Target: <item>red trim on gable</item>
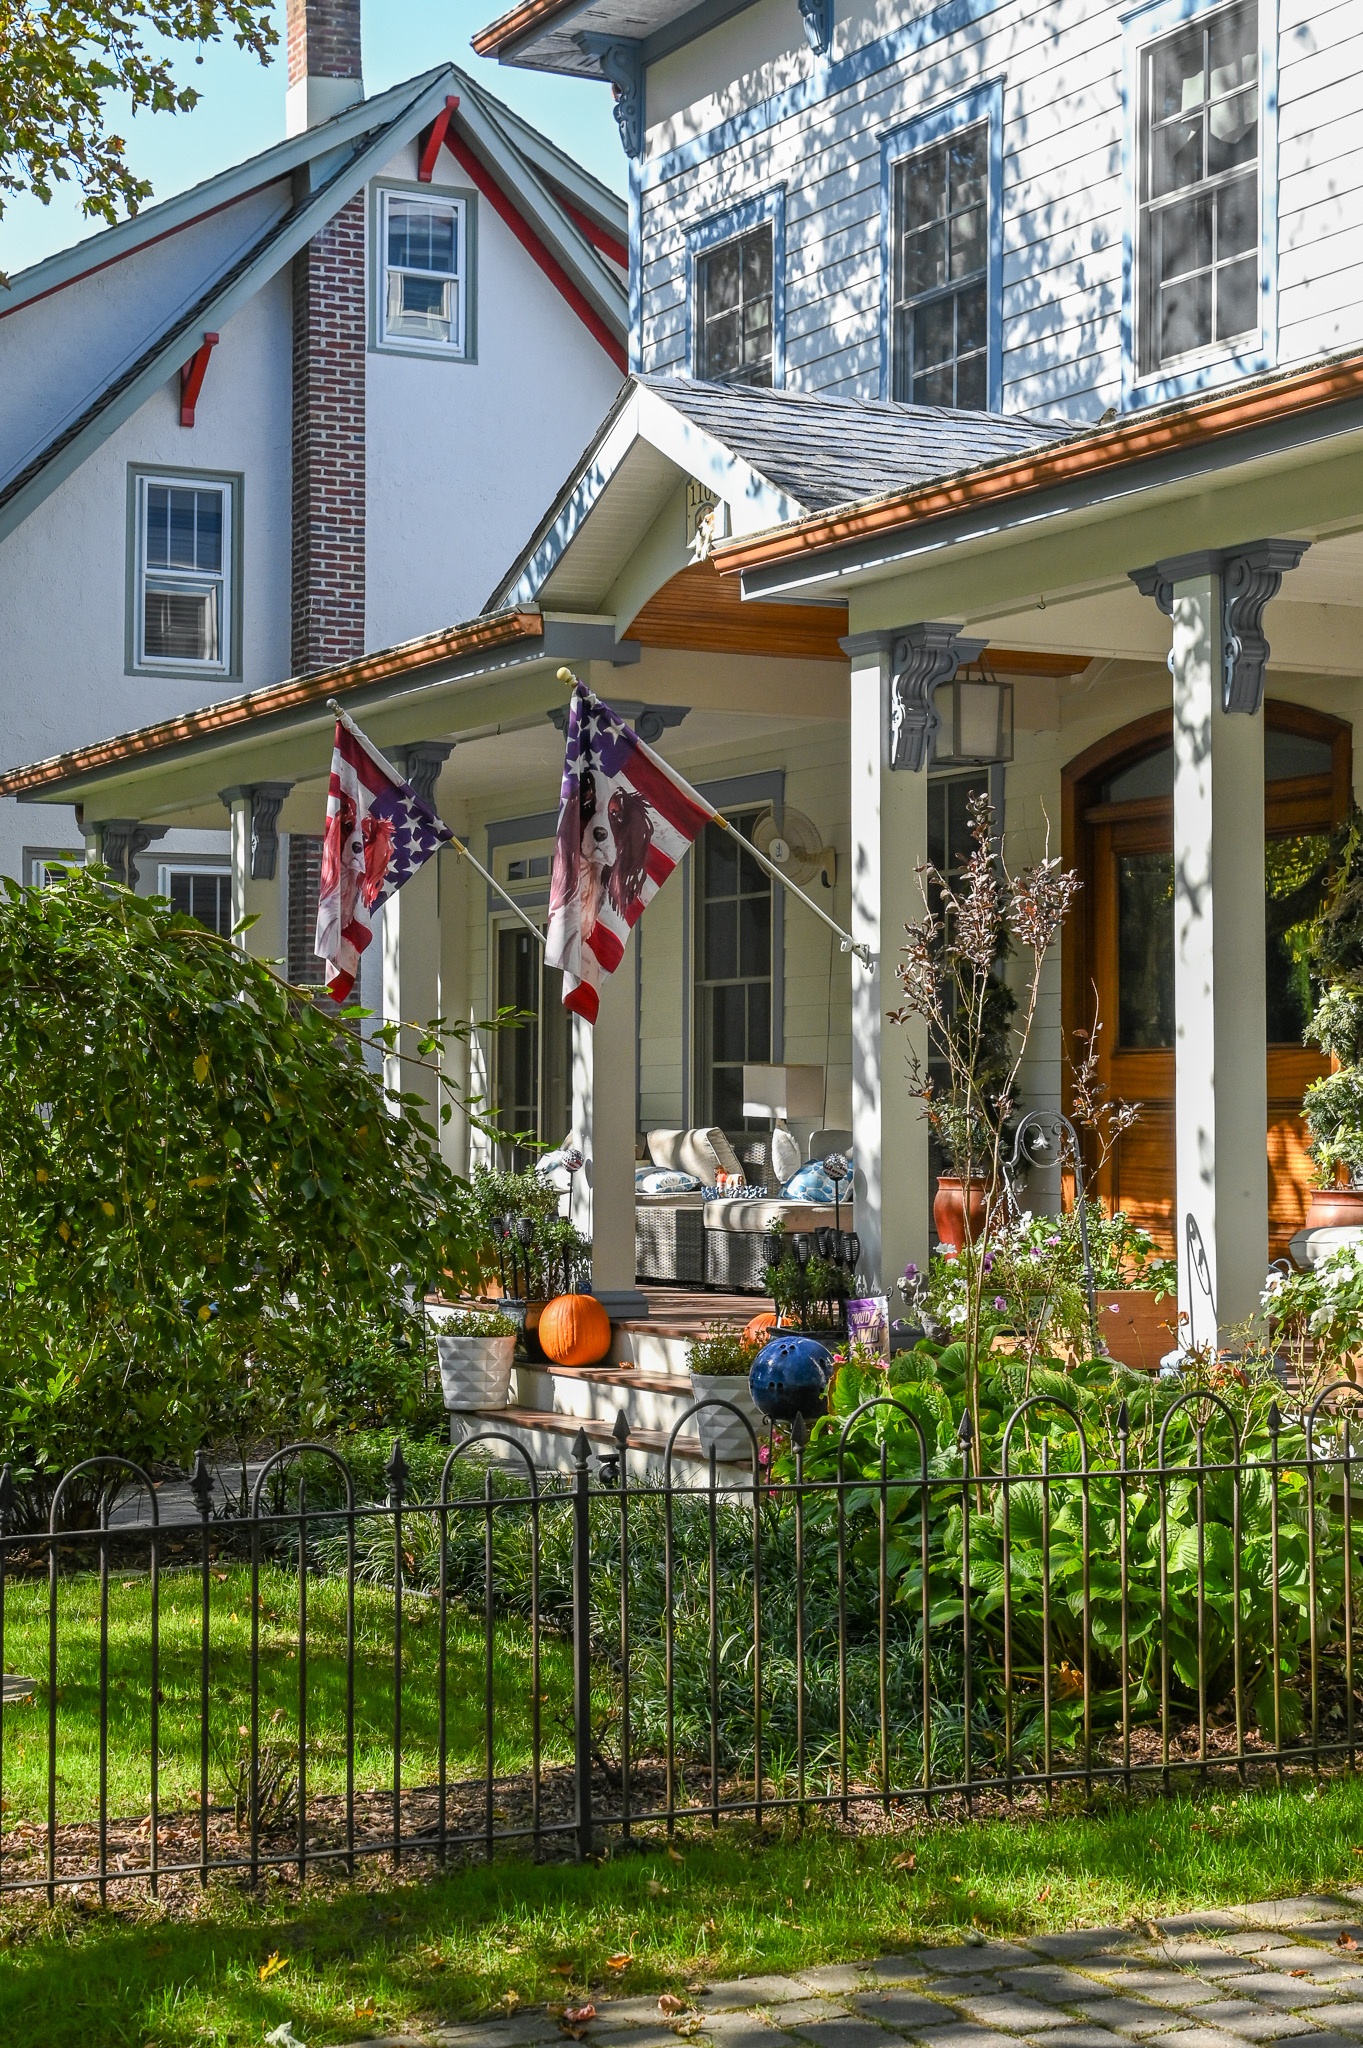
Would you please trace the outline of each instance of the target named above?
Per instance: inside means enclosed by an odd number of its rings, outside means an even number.
[[[418,181],[430,182],[452,118],[459,105],[459,96],[448,96],[443,109],[438,114],[421,140],[417,173]]]
[[[594,246],[623,269],[628,270],[628,253],[626,245],[596,220],[573,204],[560,188],[555,187],[555,196],[563,210]]]
[[[201,345],[189,361],[182,365],[180,373],[180,403],[179,420],[182,427],[190,428],[194,426],[197,401],[200,395],[210,356],[219,339],[218,333],[205,331]]]
[[[523,247],[564,298],[622,374],[627,372],[627,355],[623,345],[503,191],[484,164],[452,129],[446,132],[445,145]]]

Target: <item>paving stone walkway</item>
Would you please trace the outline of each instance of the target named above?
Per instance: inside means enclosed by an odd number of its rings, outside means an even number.
[[[597,2017],[574,2031],[600,2048],[676,2048],[679,2037],[703,2048],[1098,2048],[1241,2048],[1271,2042],[1278,2048],[1363,2048],[1363,1894],[1276,1900],[1176,1916],[1135,1929],[1110,1927],[1031,1937],[1015,1944],[985,1940],[812,1969],[789,1976],[760,1976],[709,1985],[688,1998],[684,2014],[661,2011],[657,1997],[593,1998]],[[566,2038],[558,2013],[541,2007],[353,2048],[537,2048]]]

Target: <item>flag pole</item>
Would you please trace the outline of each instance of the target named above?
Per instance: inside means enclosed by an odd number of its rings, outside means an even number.
[[[714,824],[727,834],[770,876],[801,901],[839,940],[842,953],[853,954],[869,969],[873,968],[875,956],[868,945],[858,942],[810,897],[771,861],[727,819],[704,799],[679,773],[671,764],[662,762],[641,739],[637,742],[649,757],[656,760]],[[577,687],[580,680],[565,666],[557,671],[558,680]]]
[[[542,947],[546,942],[545,935],[510,894],[478,860],[456,833],[447,843],[467,861],[497,895],[502,898]],[[347,730],[365,747],[375,761],[398,782],[406,781],[395,766],[386,759],[334,698],[328,698],[327,704]]]

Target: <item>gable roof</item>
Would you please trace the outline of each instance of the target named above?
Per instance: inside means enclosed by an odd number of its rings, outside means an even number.
[[[222,257],[192,304],[177,310],[137,353],[77,400],[64,420],[0,481],[0,540],[8,535],[194,353],[202,339],[262,288],[385,163],[457,100],[448,139],[478,159],[532,245],[538,242],[596,335],[623,346],[628,326],[627,280],[565,203],[565,194],[587,223],[600,223],[607,240],[625,237],[625,204],[454,66],[445,65],[346,109],[341,114],[18,274],[0,294],[0,320],[263,190],[279,188],[279,208],[247,246]],[[292,179],[312,166],[314,188],[297,198]]]
[[[598,603],[679,482],[694,478],[728,506],[730,533],[752,534],[782,528],[850,502],[916,486],[1069,439],[1076,430],[1031,419],[708,383],[671,376],[632,377],[523,552],[488,599],[488,607],[536,602],[591,609]]]

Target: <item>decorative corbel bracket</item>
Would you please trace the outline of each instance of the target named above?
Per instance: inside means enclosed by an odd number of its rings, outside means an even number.
[[[1208,552],[1169,559],[1129,574],[1142,594],[1152,597],[1165,616],[1173,616],[1175,584],[1209,572],[1217,574],[1220,585],[1222,660],[1222,702],[1224,711],[1256,714],[1262,706],[1270,647],[1262,627],[1266,606],[1279,591],[1283,575],[1298,566],[1310,543],[1269,538],[1229,550]],[[1172,673],[1173,655],[1167,659]]]
[[[831,48],[833,37],[833,0],[798,0],[805,36],[815,56],[826,56]]]
[[[648,744],[655,744],[666,730],[680,725],[689,714],[691,706],[648,704],[634,700],[612,698],[611,708],[632,725],[638,737]],[[570,706],[557,705],[548,709],[546,715],[552,724],[566,737]]]
[[[435,792],[441,768],[454,750],[454,741],[419,741],[393,750],[392,756],[394,763],[416,795],[435,810]]]
[[[602,74],[612,87],[614,95],[614,115],[626,155],[633,161],[642,156],[644,120],[644,74],[640,41],[597,32],[581,32],[572,39],[583,54],[596,59]]]
[[[167,828],[151,828],[134,819],[109,819],[100,822],[97,828],[100,860],[118,882],[131,889],[136,889],[140,878],[138,858],[152,843],[165,837]]]
[[[235,801],[244,799],[249,806],[250,828],[250,879],[257,881],[272,881],[276,878],[279,843],[278,820],[283,802],[294,785],[290,782],[271,782],[256,785],[231,787],[220,792],[220,799],[230,811]]]
[[[219,333],[205,331],[200,345],[191,358],[181,366],[179,422],[183,428],[194,428],[196,416],[196,408],[212,352],[219,340]]]
[[[891,636],[890,665],[890,767],[916,772],[926,768],[931,757],[933,739],[940,722],[934,700],[938,687],[955,679],[959,669],[977,659],[989,642],[961,637],[959,627],[943,622],[920,622]]]

